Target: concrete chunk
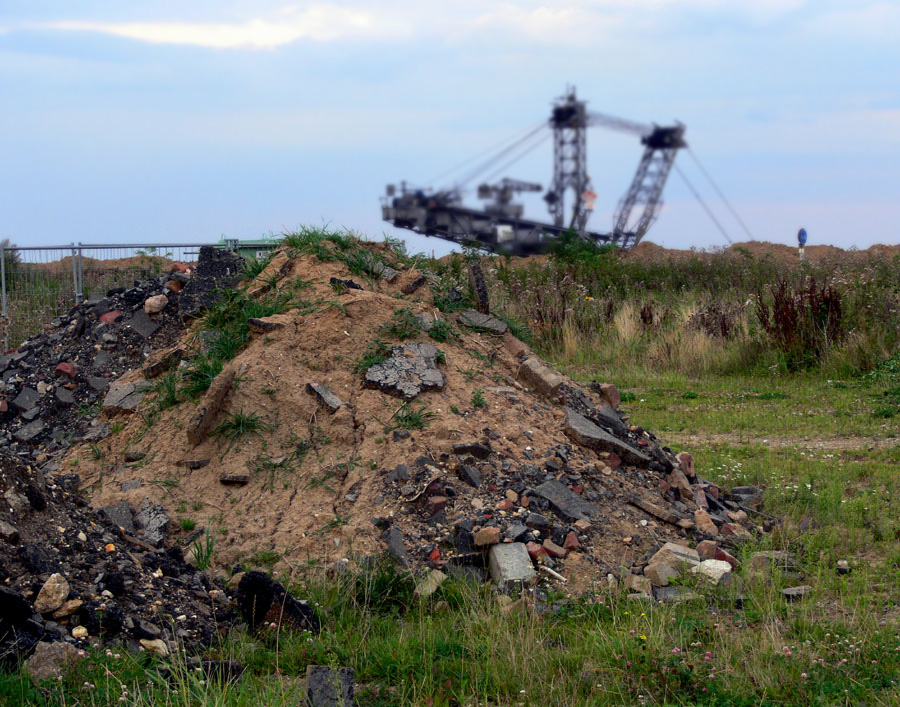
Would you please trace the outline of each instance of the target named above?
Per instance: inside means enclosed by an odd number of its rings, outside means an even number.
[[[518,371],[518,377],[522,379],[528,387],[544,397],[553,398],[558,394],[560,387],[563,383],[563,379],[554,371],[540,362],[537,358],[532,356],[524,360]]]
[[[503,586],[513,582],[521,582],[530,581],[536,574],[528,551],[523,543],[504,543],[491,546],[489,554],[489,571],[494,581]]]
[[[504,335],[508,330],[508,325],[504,322],[488,314],[469,309],[459,313],[457,319],[460,324],[469,328],[483,331],[497,335]]]
[[[686,565],[690,568],[700,564],[701,559],[696,550],[678,544],[673,542],[667,542],[653,555],[648,564],[655,564],[660,563],[669,565],[671,567],[676,568]]]
[[[104,411],[110,413],[123,412],[130,413],[137,409],[143,397],[143,392],[138,390],[135,384],[131,383],[125,384],[114,384],[110,385],[109,390],[104,399],[102,407]]]
[[[550,504],[556,514],[569,521],[586,520],[598,510],[596,506],[576,494],[560,482],[552,479],[540,485],[536,490],[537,494],[546,499]]]
[[[428,343],[409,342],[401,346],[393,347],[389,359],[372,366],[365,372],[364,380],[367,387],[378,388],[387,393],[411,400],[427,389],[443,389],[445,382],[443,373],[439,370],[437,362],[438,351],[436,347]]]
[[[41,397],[37,390],[27,387],[26,386],[12,402],[14,406],[23,412],[32,409],[36,407]]]
[[[342,400],[332,393],[330,389],[324,385],[314,382],[308,382],[306,386],[306,391],[311,394],[316,396],[319,403],[328,409],[332,413],[336,412],[344,403]]]
[[[45,424],[42,420],[38,419],[27,424],[18,430],[13,435],[14,439],[20,442],[31,442],[43,432],[45,428]]]
[[[566,407],[566,424],[565,433],[572,440],[581,445],[599,452],[610,452],[614,453],[625,462],[637,466],[646,467],[651,460],[648,456],[615,437],[572,409]]]

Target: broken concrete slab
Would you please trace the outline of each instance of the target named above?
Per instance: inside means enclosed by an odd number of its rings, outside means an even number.
[[[145,378],[150,379],[158,376],[176,366],[182,359],[185,353],[184,349],[180,347],[176,347],[156,352],[155,352],[148,358],[142,370]]]
[[[531,356],[524,360],[518,371],[517,377],[521,378],[527,386],[539,394],[547,398],[555,398],[564,382],[562,377],[535,357]]]
[[[501,543],[503,544],[492,545],[489,554],[489,570],[492,578],[499,585],[504,587],[517,582],[526,582],[532,580],[536,574],[528,551],[523,543]]]
[[[579,520],[587,520],[598,511],[597,506],[579,496],[557,480],[550,480],[542,484],[535,489],[536,493],[547,500],[556,514],[562,518],[571,522]]]
[[[424,275],[420,274],[405,285],[401,290],[403,294],[408,295],[412,294],[427,283],[427,279]]]
[[[40,400],[41,396],[36,389],[28,387],[24,387],[18,395],[13,399],[12,404],[22,412],[35,408]]]
[[[103,401],[102,407],[105,412],[110,413],[114,413],[121,412],[130,413],[137,409],[144,395],[143,391],[139,390],[134,383],[127,383],[123,384],[113,384],[109,386],[109,390]]]
[[[405,567],[409,566],[409,559],[405,547],[402,531],[397,526],[392,526],[384,532],[384,538],[387,544],[388,552],[398,563]]]
[[[131,506],[127,500],[123,500],[117,503],[105,506],[100,509],[110,521],[124,530],[127,535],[135,535],[134,519]]]
[[[132,317],[128,324],[129,327],[145,339],[150,337],[160,328],[160,324],[155,321],[143,310],[138,310]]]
[[[306,386],[306,391],[311,394],[316,396],[318,402],[332,413],[336,412],[345,403],[340,399],[326,386],[315,382],[308,382]]]
[[[671,580],[679,578],[681,574],[678,570],[671,566],[662,562],[655,562],[647,565],[644,569],[644,575],[650,580],[653,585],[659,587],[668,586]]]
[[[462,311],[458,314],[457,319],[460,324],[469,328],[497,335],[504,335],[508,330],[508,326],[505,322],[490,315],[470,309]]]
[[[252,332],[258,334],[263,334],[270,333],[285,327],[289,319],[283,315],[274,315],[274,316],[259,318],[252,318],[248,319],[248,324]]]
[[[438,350],[434,345],[426,343],[409,342],[399,346],[393,347],[389,358],[381,363],[373,365],[365,372],[364,381],[367,387],[380,389],[384,392],[411,400],[427,389],[443,389],[445,382],[444,374],[439,370],[437,362]]]
[[[203,442],[212,430],[224,406],[228,395],[232,389],[236,375],[236,369],[232,366],[228,366],[216,376],[203,398],[198,411],[189,421],[187,431],[187,438],[190,444],[196,446]]]
[[[20,442],[32,442],[45,430],[45,424],[42,420],[38,419],[29,423],[13,433],[13,438]]]
[[[572,409],[566,407],[566,424],[565,433],[570,439],[583,446],[598,452],[610,452],[614,453],[625,462],[636,466],[645,467],[651,462],[650,457],[602,429],[592,422]]]

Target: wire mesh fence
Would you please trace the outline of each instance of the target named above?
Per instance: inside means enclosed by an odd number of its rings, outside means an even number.
[[[97,245],[75,244],[64,247],[17,247],[0,244],[0,296],[2,300],[2,317],[0,327],[4,351],[17,346],[52,320],[88,298],[104,296],[110,289],[133,286],[136,281],[168,272],[175,261],[190,264],[196,261],[201,244]]]

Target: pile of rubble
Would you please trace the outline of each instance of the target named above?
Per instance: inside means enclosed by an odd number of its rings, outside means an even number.
[[[48,475],[10,457],[0,456],[0,587],[0,661],[6,664],[30,653],[39,642],[50,643],[64,640],[74,648],[85,648],[99,640],[117,640],[134,650],[144,649],[166,656],[178,645],[207,646],[234,617],[222,587],[216,585],[208,575],[187,564],[179,547],[164,548],[160,542],[168,520],[161,508],[148,505],[137,514],[137,521],[150,531],[140,539],[89,507],[78,493],[78,478],[73,475]]]
[[[554,371],[511,334],[505,321],[492,316],[480,268],[471,267],[468,309],[461,281],[449,289],[446,277],[417,269],[383,246],[359,244],[370,274],[363,280],[338,259],[281,251],[245,291],[253,299],[288,293],[302,282],[302,294],[286,312],[251,321],[253,341],[224,369],[197,405],[184,404],[163,412],[151,435],[137,437],[138,417],[133,415],[124,432],[101,443],[102,462],[74,449],[80,472],[98,507],[157,503],[210,529],[216,537],[216,561],[225,569],[236,564],[266,566],[287,577],[310,556],[342,565],[387,549],[400,563],[417,571],[428,568],[432,587],[450,573],[509,586],[541,576],[577,591],[615,582],[635,593],[669,600],[682,590],[669,588],[682,563],[665,564],[657,552],[668,543],[697,547],[699,574],[718,580],[734,568],[737,544],[771,530],[771,520],[760,511],[761,491],[752,488],[722,489],[697,475],[690,454],[674,452],[623,414],[615,385],[597,383],[586,387]],[[257,416],[255,431],[226,446],[214,432],[231,419]],[[176,348],[190,360],[197,336]]]

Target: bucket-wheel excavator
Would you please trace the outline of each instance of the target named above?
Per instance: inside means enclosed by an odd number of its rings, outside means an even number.
[[[685,126],[679,123],[664,127],[639,123],[589,111],[573,87],[552,106],[551,118],[490,156],[479,161],[449,188],[436,190],[415,188],[402,181],[399,188],[389,184],[382,205],[383,219],[397,227],[467,245],[475,245],[491,251],[524,254],[541,251],[562,234],[571,231],[583,239],[600,244],[610,243],[629,249],[641,240],[658,215],[662,204],[662,192],[679,149],[687,147],[684,137]],[[631,185],[615,211],[613,230],[607,234],[586,230],[596,197],[588,175],[586,145],[587,129],[597,126],[639,135],[644,151]],[[524,218],[524,207],[512,200],[518,193],[543,191],[541,185],[507,178],[491,182],[511,165],[542,144],[550,136],[553,141],[553,179],[544,196],[552,219],[551,224]],[[462,197],[466,186],[485,173],[491,173],[477,187],[477,197],[487,202],[481,209],[464,206]]]

